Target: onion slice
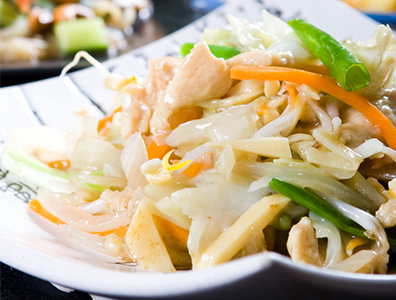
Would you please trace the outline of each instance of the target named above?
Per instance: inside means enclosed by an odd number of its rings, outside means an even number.
[[[114,248],[112,252],[110,247],[106,247],[106,241],[106,237],[99,236],[82,231],[67,225],[62,226],[69,235],[74,238],[87,247],[104,254],[121,259],[127,259],[127,254],[123,251],[117,251],[119,250]]]
[[[65,201],[60,197],[44,189],[40,189],[38,192],[38,199],[43,208],[50,212],[50,213],[69,225],[80,230],[90,232],[99,232],[112,230],[117,228],[117,227],[126,225],[130,223],[130,219],[125,214],[115,213],[100,215],[92,215],[82,211],[77,207],[70,204]]]

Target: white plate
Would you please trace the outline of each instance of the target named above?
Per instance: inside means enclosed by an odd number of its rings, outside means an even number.
[[[276,254],[260,254],[238,260],[204,271],[188,271],[166,274],[136,272],[132,267],[115,264],[112,259],[89,250],[68,236],[64,231],[26,209],[26,204],[36,191],[0,169],[0,247],[0,260],[15,268],[32,275],[63,286],[95,294],[116,297],[196,296],[203,298],[209,295],[221,295],[229,298],[279,295],[287,297],[301,293],[320,296],[326,289],[334,294],[334,289],[361,294],[386,295],[396,294],[396,276],[359,275],[324,271],[318,268],[294,264],[287,258]],[[261,9],[266,9],[286,20],[296,17],[304,18],[339,39],[352,35],[356,39],[367,40],[374,31],[377,23],[337,1],[323,0],[245,0],[231,2],[185,28],[165,38],[106,63],[113,73],[143,75],[147,72],[147,60],[153,57],[169,55],[177,55],[180,45],[185,42],[196,42],[202,29],[206,27],[222,27],[226,24],[225,15],[229,13],[252,21],[261,20]],[[56,78],[19,86],[0,89],[0,144],[7,143],[7,133],[9,129],[44,124],[59,128],[71,128],[73,121],[73,110],[84,107],[99,117],[108,111],[113,94],[101,85],[101,74],[95,69],[91,68],[71,74],[64,80]]]

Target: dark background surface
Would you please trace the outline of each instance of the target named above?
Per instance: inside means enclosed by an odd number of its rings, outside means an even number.
[[[238,284],[228,287],[228,293],[224,294],[217,291],[209,291],[203,295],[186,297],[186,299],[221,299],[299,299],[324,299],[339,300],[346,299],[351,300],[386,299],[383,297],[339,291],[335,288],[318,288],[312,283],[304,282],[302,278],[290,278],[289,274],[283,274],[274,269],[271,278],[267,278],[262,282],[257,282],[257,278],[250,281],[245,285],[248,289],[240,289]],[[136,40],[132,43],[135,48],[141,46],[175,31],[187,25],[205,14],[207,12],[192,10],[189,0],[153,0],[155,7],[154,15],[148,22],[137,25],[135,34]],[[0,298],[6,300],[61,299],[69,300],[74,299],[93,299],[90,295],[84,292],[76,291],[69,293],[62,292],[47,282],[23,273],[6,265],[0,264]],[[58,65],[52,66],[47,64],[38,69],[26,69],[22,71],[0,68],[0,87],[24,83],[59,75],[60,69]],[[267,293],[255,294],[254,289],[260,290],[267,289]],[[391,295],[388,299],[396,299],[396,295]]]

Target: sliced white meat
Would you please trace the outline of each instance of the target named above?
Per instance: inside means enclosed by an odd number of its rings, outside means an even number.
[[[396,199],[390,199],[390,200],[380,206],[380,207],[376,213],[375,216],[379,221],[384,228],[388,228],[392,227],[396,225]]]
[[[317,266],[321,266],[320,256],[319,255],[318,244],[312,222],[308,217],[303,217],[300,222],[295,225],[291,228],[287,242],[287,248],[292,260],[298,262],[306,263]]]
[[[122,118],[122,135],[124,140],[130,135],[137,131],[144,133],[148,133],[149,129],[149,121],[152,115],[152,108],[163,98],[163,94],[180,66],[183,60],[182,58],[164,57],[150,60],[149,67],[149,74],[144,85],[136,84],[130,84],[124,87],[117,95],[118,101],[122,103],[124,108]]]
[[[377,138],[379,135],[379,133],[372,123],[362,114],[356,110],[352,108],[347,108],[341,116],[343,122],[339,128],[341,136],[345,141],[347,146],[353,148],[358,146],[367,140],[373,138]]]
[[[169,117],[182,109],[191,107],[198,103],[209,99],[218,98],[226,94],[232,84],[232,80],[229,76],[229,68],[223,59],[216,58],[210,51],[208,47],[205,43],[198,43],[184,60],[181,67],[177,71],[173,79],[167,88],[162,99],[157,104],[154,110],[152,118],[150,122],[150,130],[153,134],[157,133],[170,131],[170,125],[168,121]]]
[[[129,97],[129,106],[125,107],[122,113],[122,125],[121,132],[124,141],[132,134],[137,131],[139,131],[143,134],[148,133],[149,129],[149,122],[152,114],[152,110],[150,106],[145,102],[146,98],[146,92],[145,88],[139,85],[131,85],[128,89],[129,93],[134,95],[134,97]]]

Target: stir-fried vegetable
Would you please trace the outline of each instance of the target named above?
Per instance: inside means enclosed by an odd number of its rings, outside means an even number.
[[[160,144],[155,140],[153,140],[147,148],[147,151],[149,160],[156,158],[161,159],[168,153],[173,149],[171,147],[165,144]]]
[[[319,197],[314,193],[310,190],[306,188],[304,189],[296,186],[284,181],[279,180],[275,176],[269,184],[272,189],[279,193],[288,197],[294,201],[306,207],[318,215],[328,220],[341,229],[349,233],[362,237],[366,237],[365,233],[364,235],[365,230],[355,223],[341,214],[336,209],[323,199]]]
[[[264,11],[262,22],[252,23],[229,15],[230,29],[206,29],[198,44],[183,44],[180,57],[163,57],[150,60],[147,80],[113,74],[86,52],[81,51],[63,71],[62,76],[83,57],[99,69],[104,77],[104,85],[116,93],[110,114],[99,120],[83,111],[77,112],[75,128],[71,131],[55,130],[47,127],[13,130],[10,134],[11,147],[7,145],[2,157],[1,166],[23,179],[41,187],[29,208],[64,228],[70,235],[90,248],[143,269],[162,272],[172,272],[178,269],[204,269],[238,258],[266,251],[287,252],[292,260],[330,269],[366,273],[387,273],[389,244],[396,248],[396,240],[388,237],[385,228],[396,227],[396,180],[393,173],[371,178],[364,171],[368,168],[382,172],[396,167],[396,144],[394,83],[389,78],[396,65],[396,44],[390,30],[380,26],[367,44],[345,42],[364,67],[329,36],[301,20],[292,20],[290,25]],[[365,85],[365,66],[372,77],[369,86],[357,91],[347,91]],[[377,180],[386,178],[383,185]]]
[[[73,21],[61,22],[55,25],[54,30],[57,41],[61,50],[66,53],[74,53],[81,50],[92,51],[100,51],[108,48],[108,44],[105,32],[105,24],[102,18],[95,18],[91,19],[77,19]]]
[[[11,147],[6,147],[2,155],[1,160],[1,164],[7,169],[16,174],[21,178],[30,182],[31,182],[39,187],[49,187],[48,182],[52,180],[64,181],[68,181],[69,177],[67,173],[57,169],[51,167],[26,154],[19,150],[15,149]]]
[[[274,177],[269,184],[272,189],[279,193],[288,197],[294,201],[306,207],[313,212],[329,221],[345,232],[364,238],[374,238],[366,235],[366,230],[350,219],[346,217],[325,200],[318,196],[312,189],[306,188],[301,188],[285,181],[280,180]],[[389,238],[389,242],[394,246],[396,246],[396,240]]]
[[[66,223],[55,216],[43,207],[37,199],[33,199],[29,202],[28,206],[31,210],[39,214],[43,217],[54,223],[59,226],[66,224]],[[114,234],[119,237],[124,237],[127,231],[128,227],[129,226],[120,226],[115,229],[107,231],[97,232],[98,233],[93,232],[93,234],[95,234],[99,236],[104,236],[112,234]]]
[[[301,19],[293,19],[288,22],[288,24],[305,44],[323,63],[330,71],[331,75],[348,91],[356,90],[367,86],[370,81],[370,76],[365,66],[354,57],[350,52],[331,36],[312,25]]]
[[[339,86],[335,80],[319,74],[313,73],[298,69],[275,67],[238,66],[234,66],[231,70],[231,78],[243,80],[244,79],[281,80],[301,84],[306,84],[312,87],[329,94],[346,103],[365,115],[368,120],[378,128],[390,147],[396,150],[396,129],[387,117],[378,109],[365,98],[356,92],[350,92]]]

